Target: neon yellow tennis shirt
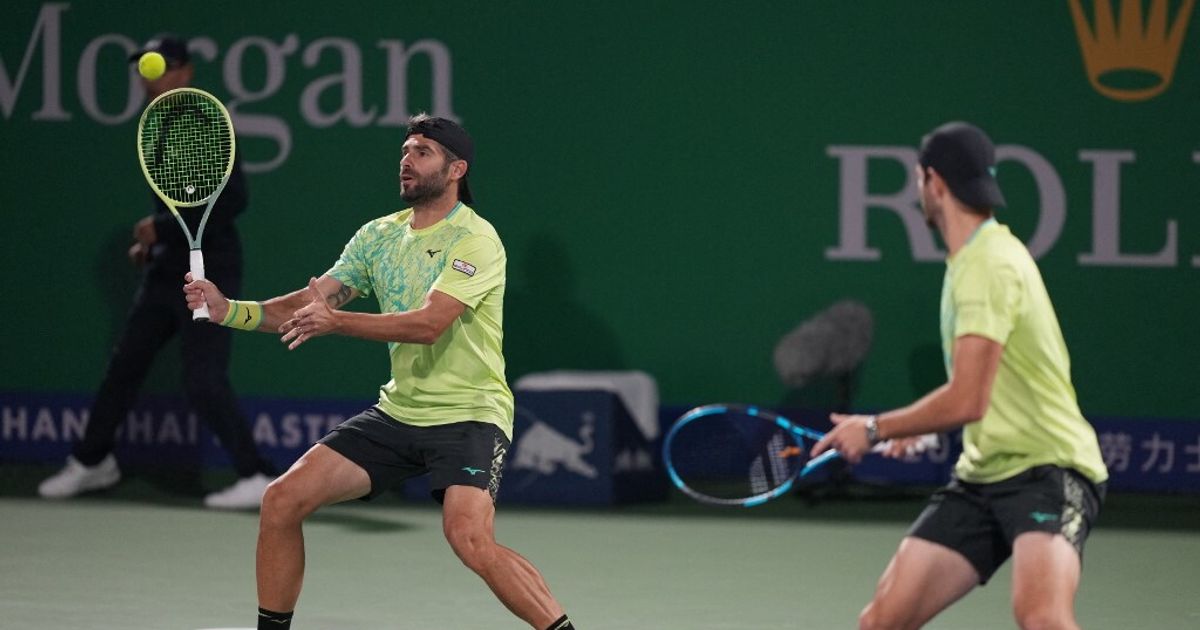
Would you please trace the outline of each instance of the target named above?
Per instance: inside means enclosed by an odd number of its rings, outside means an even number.
[[[444,220],[423,229],[411,228],[412,208],[368,222],[358,230],[328,274],[365,296],[374,293],[383,314],[420,309],[431,288],[451,296],[468,306],[434,344],[390,343],[391,380],[380,388],[379,407],[390,416],[411,425],[432,426],[464,421],[480,421],[495,424],[511,439],[513,419],[513,395],[505,380],[505,364],[502,352],[502,316],[506,277],[506,252],[493,226],[469,207],[459,203]]]
[[[1005,227],[991,218],[979,227],[964,247],[948,260],[941,300],[941,333],[948,376],[952,371],[953,341],[965,335],[978,335],[1001,343],[1004,347],[985,417],[963,427],[963,452],[955,465],[955,476],[966,482],[989,483],[1004,480],[1035,466],[1049,464],[1075,469],[1098,484],[1108,477],[1094,429],[1082,416],[1070,377],[1070,359],[1054,309],[1038,269],[1026,247]]]

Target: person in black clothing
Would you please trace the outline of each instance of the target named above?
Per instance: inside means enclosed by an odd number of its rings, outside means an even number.
[[[205,505],[216,508],[257,508],[274,473],[269,463],[258,454],[247,420],[240,411],[228,377],[232,330],[193,321],[191,312],[180,296],[180,285],[189,268],[187,240],[174,217],[161,200],[152,194],[155,212],[135,223],[129,259],[143,269],[143,278],[122,333],[114,349],[90,412],[85,434],[62,470],[40,484],[38,493],[45,498],[68,498],[84,492],[110,487],[120,480],[120,471],[112,453],[117,429],[127,416],[157,354],[173,335],[181,336],[183,386],[190,406],[230,453],[240,480],[230,487],[205,497]],[[227,184],[211,212],[203,238],[207,276],[234,294],[240,292],[242,273],[241,243],[233,219],[247,207],[247,186],[240,162],[236,159]],[[190,85],[194,71],[184,40],[171,35],[153,38],[128,59],[135,63],[146,52],[157,51],[167,60],[167,70],[159,79],[143,81],[150,100],[169,90]],[[184,213],[192,232],[196,231],[199,213]]]

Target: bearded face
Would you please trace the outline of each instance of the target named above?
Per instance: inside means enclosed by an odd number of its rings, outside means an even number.
[[[419,174],[414,167],[402,167],[400,175],[401,197],[407,204],[418,205],[437,198],[443,194],[449,185],[450,181],[449,175],[450,163],[446,162],[441,168],[427,174]]]

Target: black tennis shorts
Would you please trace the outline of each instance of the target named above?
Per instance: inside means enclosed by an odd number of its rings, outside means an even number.
[[[369,500],[398,485],[405,480],[429,472],[431,476],[431,495],[439,503],[443,502],[446,489],[452,485],[464,485],[487,490],[495,502],[509,440],[500,428],[491,423],[472,421],[426,427],[407,424],[392,418],[376,407],[372,407],[340,424],[319,441],[363,468],[370,477],[371,491],[361,499]]]
[[[974,566],[980,577],[980,584],[985,584],[1011,554],[1014,541],[1021,534],[1028,532],[1045,532],[1064,535],[1082,557],[1084,544],[1099,512],[1105,493],[1105,484],[1096,485],[1075,470],[1045,464],[1028,470],[1009,479],[989,484],[966,483],[956,479],[933,495],[929,503],[910,529],[908,535],[934,542],[959,552]]]

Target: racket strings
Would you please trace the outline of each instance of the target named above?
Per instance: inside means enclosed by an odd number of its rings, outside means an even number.
[[[146,113],[140,140],[145,168],[151,180],[165,196],[182,205],[196,205],[208,199],[220,186],[232,164],[234,140],[232,128],[218,103],[205,95],[194,92],[182,92],[161,98]]]
[[[788,465],[788,457],[784,451],[791,453],[794,442],[786,437],[783,431],[776,431],[764,445],[764,450],[755,457],[748,472],[752,494],[761,494],[779,486],[787,480],[795,472],[795,467]]]
[[[771,473],[771,481],[772,487],[779,485],[791,477],[797,467],[792,465],[795,461],[794,456],[784,455],[785,451],[791,452],[792,440],[785,438],[783,432],[778,432],[768,444],[767,459]]]
[[[672,466],[683,482],[695,492],[719,499],[740,499],[772,491],[790,480],[805,461],[804,457],[789,455],[803,451],[792,433],[760,418],[735,414],[724,414],[701,418],[682,427],[674,436],[670,445]]]

